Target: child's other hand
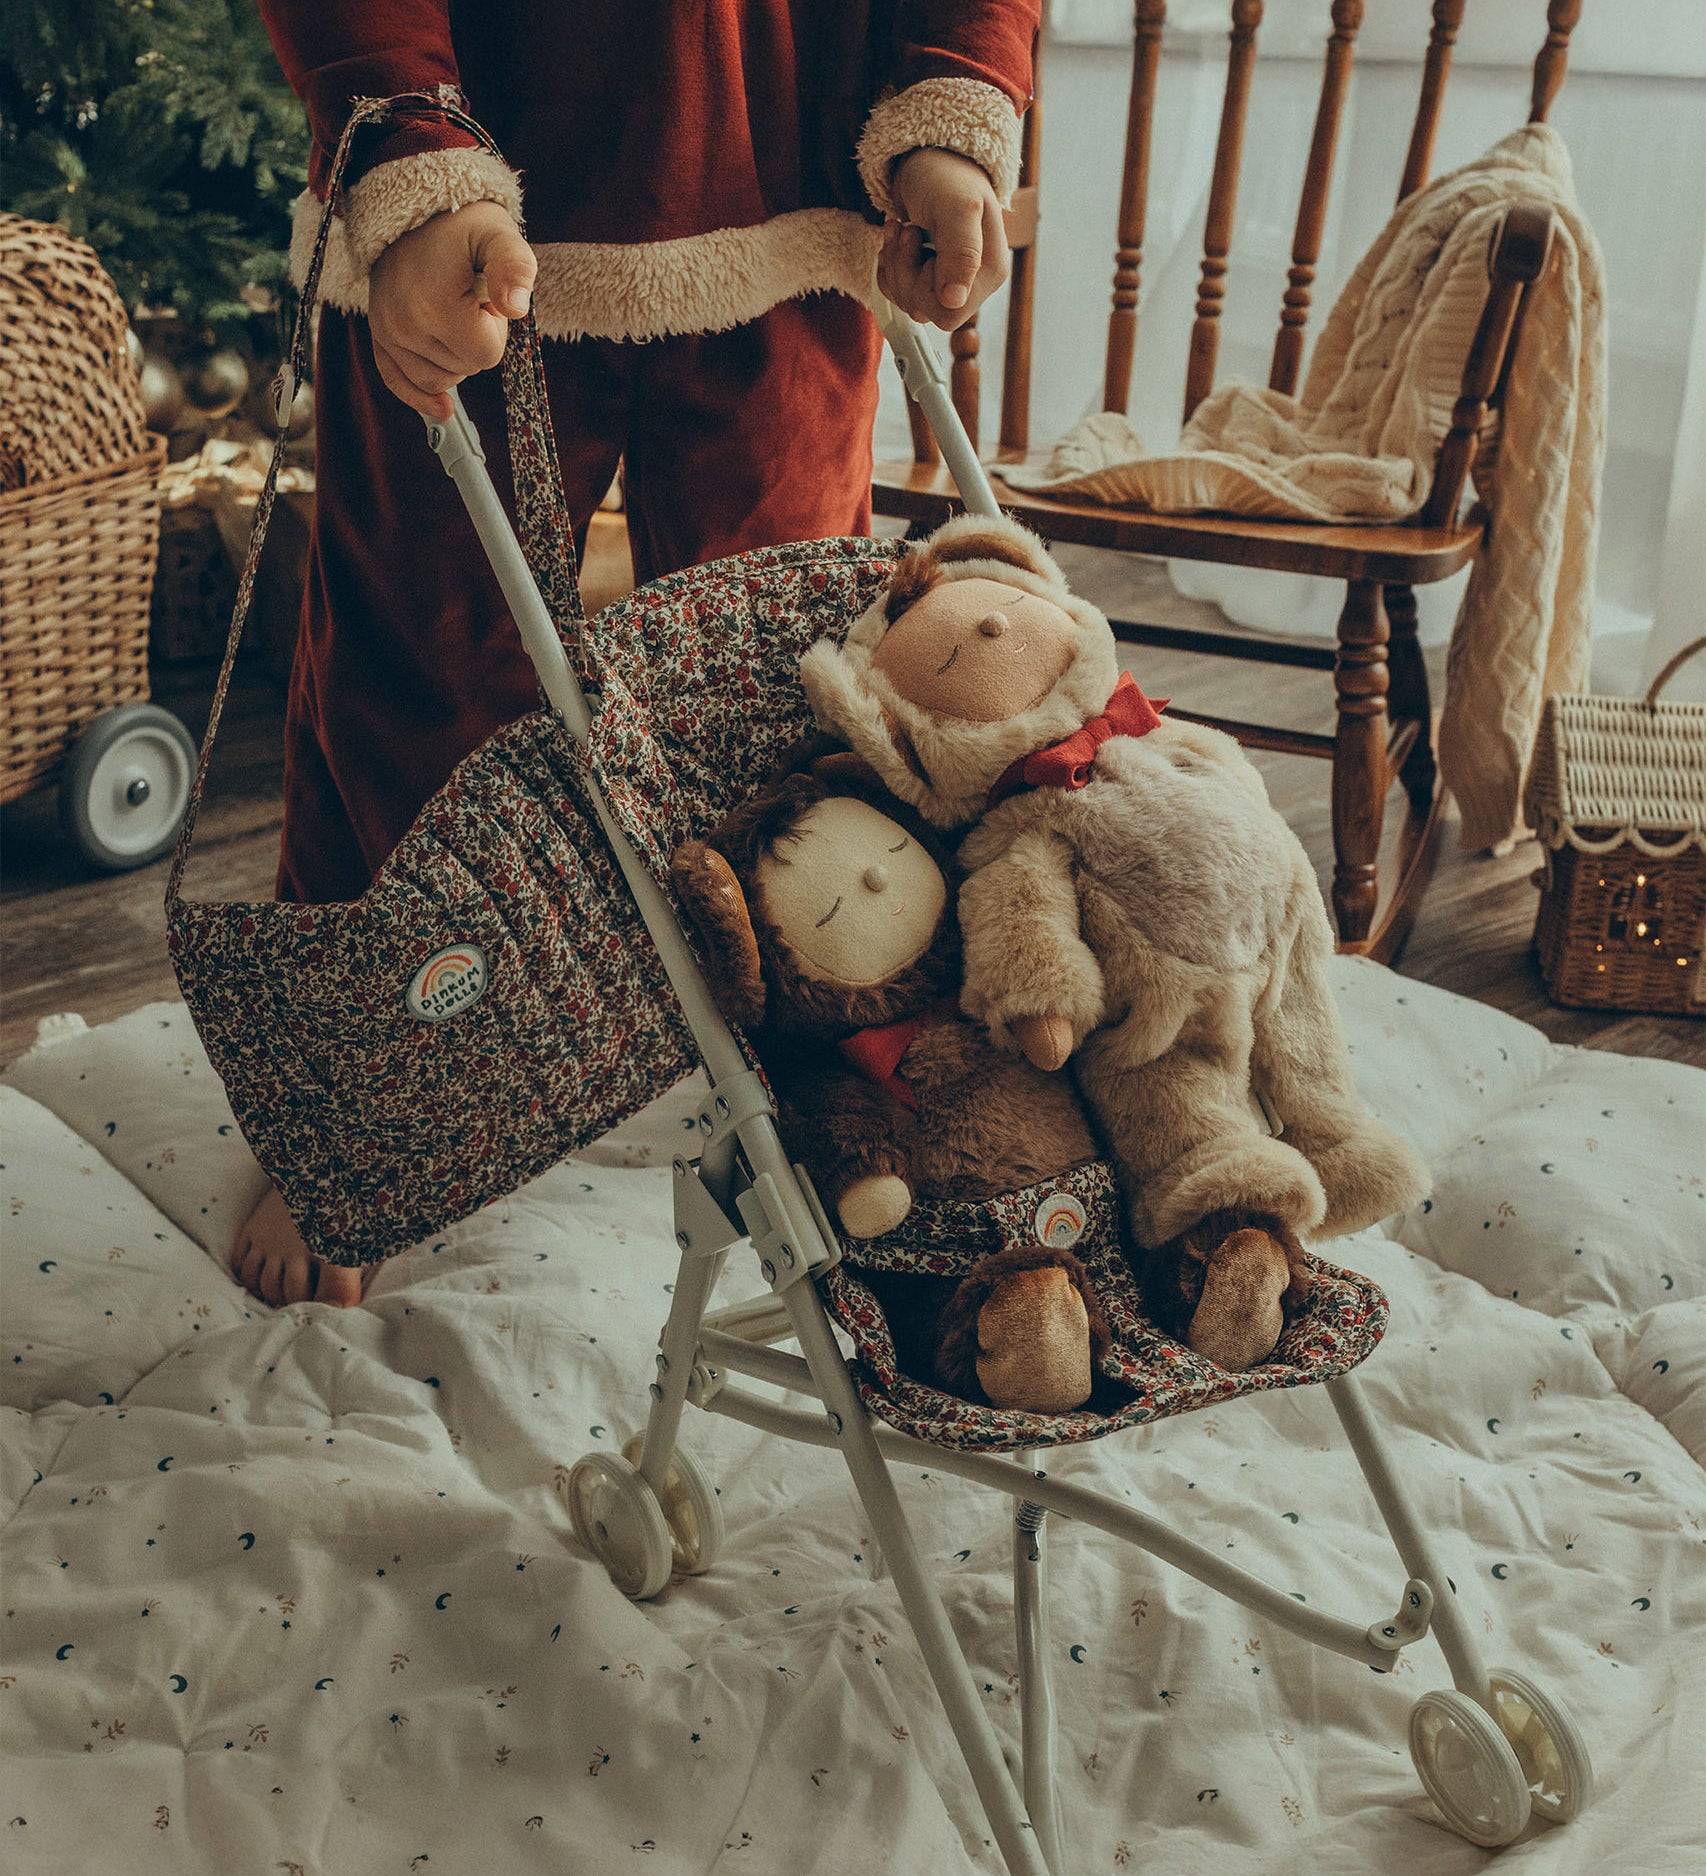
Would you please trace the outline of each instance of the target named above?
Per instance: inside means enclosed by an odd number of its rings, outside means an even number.
[[[878,284],[889,299],[915,319],[950,331],[964,324],[1009,274],[1010,258],[1000,206],[984,170],[969,159],[944,149],[924,148],[912,151],[895,166],[890,185],[893,200],[903,219],[886,224],[878,269]]]
[[[379,255],[371,270],[368,317],[376,364],[384,384],[400,399],[427,418],[445,418],[451,413],[447,391],[467,376],[496,365],[502,357],[510,321],[525,315],[537,269],[536,258],[507,211],[496,202],[482,202],[439,214],[394,242]],[[483,274],[488,299],[481,301],[476,276]]]

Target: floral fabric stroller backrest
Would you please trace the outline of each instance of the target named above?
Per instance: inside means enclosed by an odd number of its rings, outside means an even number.
[[[810,722],[794,669],[808,643],[854,619],[886,577],[893,551],[877,542],[831,541],[760,551],[654,583],[600,615],[598,637],[602,698],[583,757],[547,709],[520,720],[466,759],[426,808],[359,902],[327,906],[173,903],[171,940],[181,985],[253,1148],[318,1254],[335,1263],[362,1264],[404,1248],[537,1175],[677,1082],[698,1060],[677,999],[588,803],[587,773],[596,775],[628,837],[661,878],[676,843],[704,831],[760,780]]]

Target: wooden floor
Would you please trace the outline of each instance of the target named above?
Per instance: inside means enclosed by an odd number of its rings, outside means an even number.
[[[165,948],[162,903],[167,863],[113,878],[91,878],[60,838],[51,795],[37,795],[9,805],[0,816],[0,1064],[27,1048],[43,1015],[76,1010],[92,1025],[177,992]],[[1539,861],[1532,843],[1503,859],[1459,853],[1451,826],[1437,876],[1399,968],[1412,977],[1473,997],[1533,1023],[1556,1041],[1706,1064],[1706,1039],[1698,1022],[1561,1010],[1547,1002],[1529,949],[1537,896],[1530,879]],[[257,664],[238,675],[227,710],[190,873],[190,897],[233,900],[270,898],[280,823],[282,697]],[[1331,685],[1324,675],[1140,649],[1130,655],[1145,689],[1221,715],[1285,721],[1310,731],[1332,729]],[[1161,568],[1086,549],[1060,550],[1074,587],[1112,613],[1162,623],[1222,623],[1218,612],[1174,596]],[[1301,835],[1326,883],[1332,863],[1324,762],[1258,754],[1273,800]],[[629,578],[620,518],[601,515],[587,562],[588,604],[605,604]],[[209,704],[211,672],[156,673],[156,699],[179,713],[199,740]]]

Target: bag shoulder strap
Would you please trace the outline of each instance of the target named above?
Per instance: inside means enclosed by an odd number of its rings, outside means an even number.
[[[446,86],[441,92],[417,92],[357,101],[340,139],[286,357],[273,386],[279,427],[256,507],[210,714],[164,894],[168,922],[180,904],[182,883],[212,755],[272,513],[288,432],[288,414],[298,385],[310,378],[315,309],[329,235],[355,137],[361,129],[391,117],[423,110],[443,117],[467,132],[494,155],[502,156],[490,134],[453,101]],[[527,560],[580,684],[588,690],[600,689],[600,667],[586,634],[586,617],[578,585],[576,553],[546,394],[538,330],[531,307],[525,317],[511,324],[501,369],[520,540]]]

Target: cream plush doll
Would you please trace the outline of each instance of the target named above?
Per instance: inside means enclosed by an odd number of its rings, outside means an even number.
[[[1361,1109],[1325,972],[1333,941],[1309,860],[1235,742],[1215,730],[1162,717],[1119,667],[1106,618],[1072,593],[1043,545],[1015,522],[961,517],[907,554],[888,590],[837,645],[825,639],[805,654],[801,675],[821,725],[843,737],[894,793],[943,828],[970,827],[962,846],[963,1010],[1042,1068],[1073,1058],[1078,1081],[1120,1169],[1139,1274],[1156,1321],[1226,1368],[1240,1369],[1268,1355],[1308,1283],[1301,1245],[1361,1229],[1419,1197],[1427,1177],[1414,1153]]]

